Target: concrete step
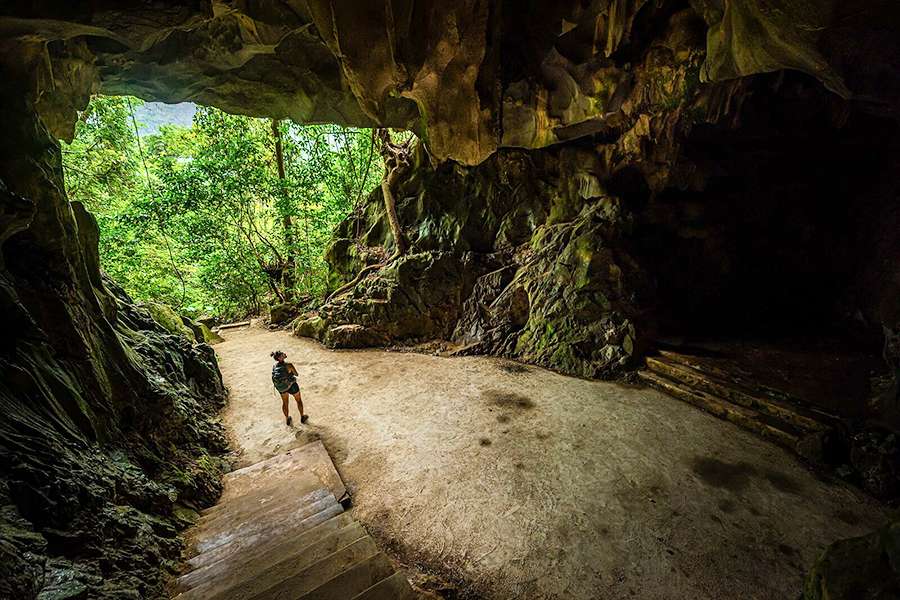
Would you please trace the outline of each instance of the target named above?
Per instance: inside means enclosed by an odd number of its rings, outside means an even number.
[[[352,600],[416,600],[421,596],[413,590],[406,577],[401,573],[394,573],[394,574],[382,580],[366,590],[357,595],[352,597]]]
[[[181,600],[246,600],[253,597],[262,589],[273,586],[305,570],[314,564],[367,537],[365,530],[355,522],[309,544],[298,547],[293,540],[289,540],[252,559],[242,562],[239,569],[233,569],[192,589],[181,596]]]
[[[276,535],[289,524],[300,522],[307,518],[320,512],[337,503],[333,495],[324,488],[300,498],[291,503],[276,505],[255,515],[241,516],[234,519],[223,518],[206,528],[201,528],[198,534],[200,537],[194,545],[195,554],[201,554],[233,540],[252,536],[261,531],[268,531]]]
[[[312,528],[343,512],[343,508],[339,503],[328,504],[325,509],[300,521],[290,521],[279,524],[269,524],[265,527],[259,528],[251,534],[233,539],[228,543],[220,545],[210,550],[189,558],[187,563],[191,569],[196,569],[227,558],[231,560],[245,552],[261,552],[274,540],[279,540],[281,536],[295,535]]]
[[[646,370],[638,371],[638,377],[648,384],[674,397],[694,405],[718,417],[733,423],[795,452],[800,438],[796,433],[770,423],[765,417],[755,410],[738,405],[698,389],[693,389],[659,374]]]
[[[369,589],[381,581],[391,576],[394,572],[392,564],[384,554],[379,553],[355,564],[315,589],[303,595],[293,597],[294,600],[347,600]]]
[[[821,432],[831,430],[837,421],[835,417],[808,407],[799,402],[791,402],[767,396],[763,391],[749,388],[741,378],[689,355],[666,351],[661,351],[659,357],[647,357],[647,365],[649,369],[694,387],[700,387],[706,391],[746,407],[751,408],[805,432]]]
[[[365,563],[371,558],[379,554],[377,547],[372,539],[366,536],[316,562],[299,572],[275,582],[257,580],[257,593],[246,600],[297,600],[353,569],[360,563]],[[353,594],[349,594],[339,598],[351,598]],[[366,585],[367,588],[377,582],[377,580]]]
[[[305,531],[296,534],[292,529],[285,539],[281,536],[267,540],[250,550],[256,554],[254,558],[241,562],[249,569],[253,566],[259,570],[265,569],[286,557],[325,538],[346,527],[357,523],[349,513],[343,512]],[[177,579],[175,592],[183,592],[220,579],[234,572],[231,561],[219,560],[188,572]]]

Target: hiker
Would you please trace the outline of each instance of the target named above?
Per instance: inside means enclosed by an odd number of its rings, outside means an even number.
[[[293,395],[296,401],[298,409],[300,413],[300,423],[306,423],[309,417],[304,412],[300,391],[297,381],[298,372],[292,363],[285,362],[286,354],[280,350],[276,350],[270,354],[276,362],[272,370],[272,380],[276,390],[280,393],[283,404],[282,409],[288,426],[292,426],[292,418],[289,414],[289,395]]]

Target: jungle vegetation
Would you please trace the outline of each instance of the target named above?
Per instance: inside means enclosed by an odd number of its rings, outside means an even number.
[[[138,300],[163,302],[190,316],[208,315],[225,319],[263,312],[266,304],[320,297],[326,292],[326,267],[322,256],[335,226],[383,180],[384,166],[373,130],[327,125],[298,125],[292,122],[232,115],[213,108],[198,107],[191,128],[164,124],[156,135],[142,135],[134,110],[142,103],[137,98],[96,96],[80,116],[72,144],[63,144],[63,167],[69,199],[82,202],[99,221],[101,264],[106,273]]]

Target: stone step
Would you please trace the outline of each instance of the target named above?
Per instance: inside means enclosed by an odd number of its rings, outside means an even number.
[[[352,598],[352,600],[416,600],[421,596],[414,591],[406,577],[401,573],[394,573],[394,574],[382,580],[371,587]]]
[[[381,581],[391,576],[394,572],[392,564],[384,554],[379,553],[347,569],[315,589],[301,596],[294,596],[291,600],[347,600],[369,589]]]
[[[210,579],[181,596],[181,600],[246,600],[253,597],[262,589],[274,586],[367,536],[362,526],[355,522],[311,543],[300,546],[293,540],[289,539],[253,559],[241,563],[240,568],[221,574],[219,578]]]
[[[674,397],[694,405],[718,417],[729,421],[762,437],[796,452],[800,438],[796,433],[774,425],[757,411],[733,403],[698,389],[693,389],[656,373],[646,370],[638,371],[638,376],[648,384]]]
[[[243,553],[261,553],[274,540],[279,540],[281,535],[295,535],[312,528],[343,512],[343,508],[340,504],[335,502],[323,510],[302,520],[278,524],[268,524],[265,528],[260,528],[252,534],[234,539],[230,542],[197,555],[188,559],[187,563],[191,569],[197,569],[221,560],[230,559],[238,555],[243,557]]]
[[[317,542],[347,527],[357,523],[349,513],[343,512],[307,530],[296,534],[292,529],[286,538],[281,536],[267,540],[253,549],[257,553],[256,557],[242,563],[246,565],[253,565],[260,570],[267,568],[281,559]],[[175,592],[183,592],[227,576],[234,572],[232,563],[227,560],[220,560],[190,571],[177,579]]]
[[[792,406],[775,400],[748,393],[736,384],[691,364],[685,356],[665,353],[660,357],[647,357],[646,362],[648,369],[667,378],[680,383],[687,387],[700,390],[739,405],[756,411],[790,427],[806,432],[817,432],[830,430],[831,426],[818,420],[801,408]]]
[[[309,566],[301,571],[279,581],[275,582],[257,581],[257,593],[246,600],[296,600],[332,581],[334,579],[354,569],[356,565],[367,562],[371,558],[380,554],[372,538],[366,536]],[[348,598],[366,588],[364,587],[352,594],[341,597]],[[378,581],[375,580],[365,586],[369,587]]]
[[[237,517],[233,519],[223,518],[198,532],[200,538],[194,545],[194,553],[201,554],[237,539],[253,536],[262,531],[268,531],[276,535],[291,523],[297,523],[338,503],[329,491],[323,489],[302,497],[291,503],[276,505],[255,515]]]

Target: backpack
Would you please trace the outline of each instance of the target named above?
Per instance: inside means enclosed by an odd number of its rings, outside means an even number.
[[[275,387],[280,393],[284,393],[293,385],[296,380],[294,376],[289,372],[287,363],[283,363],[279,362],[274,365],[272,371],[272,380]]]

